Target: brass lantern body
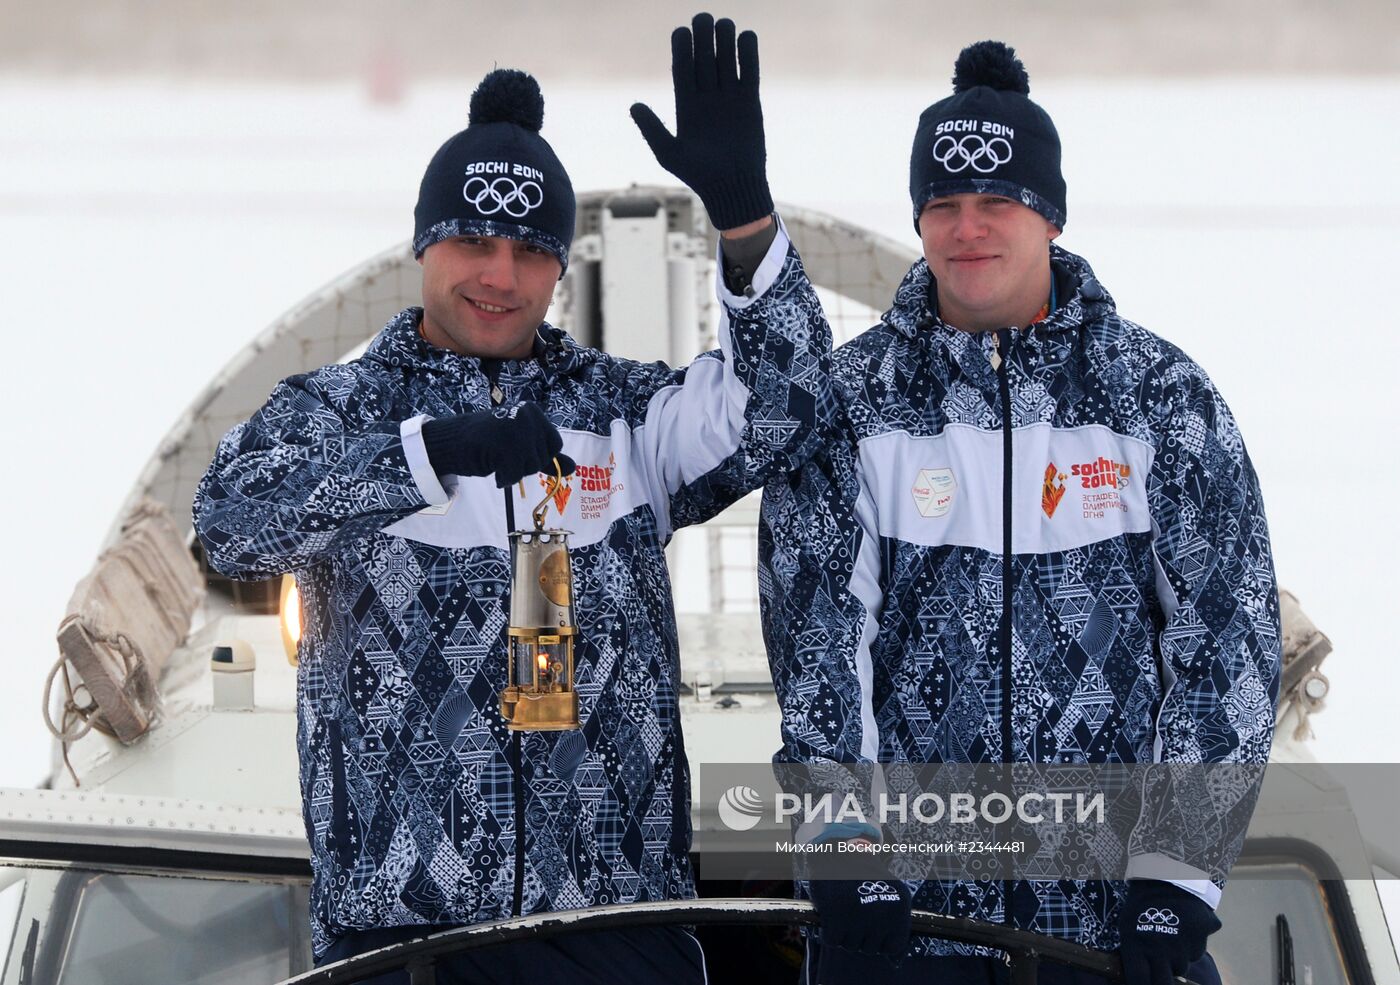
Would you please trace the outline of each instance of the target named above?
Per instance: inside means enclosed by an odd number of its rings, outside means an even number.
[[[541,528],[542,517],[537,513],[536,530],[511,532],[512,581],[508,638],[509,652],[507,687],[500,697],[502,715],[511,730],[528,731],[570,730],[579,728],[578,699],[573,685],[575,625],[567,531]]]

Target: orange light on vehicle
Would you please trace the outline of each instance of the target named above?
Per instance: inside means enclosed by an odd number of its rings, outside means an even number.
[[[284,649],[289,663],[295,667],[298,663],[298,650],[302,629],[301,606],[299,592],[294,575],[285,574],[282,579],[279,606],[279,622]]]

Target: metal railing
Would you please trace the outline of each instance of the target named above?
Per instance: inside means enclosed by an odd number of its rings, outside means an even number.
[[[706,899],[636,903],[549,912],[462,927],[378,949],[326,965],[284,981],[281,985],[351,985],[373,975],[407,970],[410,985],[436,985],[435,965],[441,958],[468,950],[571,933],[605,931],[644,926],[675,925],[749,925],[817,925],[817,913],[809,902],[792,900],[741,899]],[[1005,926],[916,910],[912,922],[912,934],[995,948],[1007,954],[1011,985],[1035,985],[1042,960],[1097,974],[1116,984],[1124,981],[1118,956],[1047,936]],[[1176,978],[1177,985],[1193,985],[1184,978]]]

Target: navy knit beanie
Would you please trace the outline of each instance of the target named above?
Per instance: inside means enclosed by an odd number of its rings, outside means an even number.
[[[1057,132],[1048,114],[1028,97],[1028,77],[1014,50],[999,41],[982,41],[964,48],[958,57],[953,78],[954,94],[928,107],[920,117],[911,155],[910,186],[916,232],[922,207],[932,198],[961,193],[995,194],[1014,199],[1034,210],[1063,231],[1066,219],[1066,187],[1061,171],[1061,150]]]
[[[468,127],[448,140],[434,155],[423,177],[415,213],[414,255],[420,258],[426,248],[446,238],[467,235],[490,236],[527,241],[550,251],[566,270],[575,221],[575,198],[570,179],[549,144],[539,134],[543,120],[543,99],[537,80],[522,71],[499,69],[488,73],[471,96]]]

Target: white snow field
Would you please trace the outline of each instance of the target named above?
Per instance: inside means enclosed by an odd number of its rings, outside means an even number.
[[[32,82],[0,79],[0,315],[6,354],[0,405],[9,464],[0,491],[5,525],[5,680],[0,699],[0,785],[32,786],[48,773],[49,741],[39,710],[42,681],[55,655],[54,632],[73,584],[86,572],[115,513],[154,446],[211,374],[280,313],[351,266],[410,236],[418,180],[433,149],[463,124],[470,81],[413,88],[398,106],[373,105],[354,84],[290,87],[121,81]],[[1329,708],[1314,720],[1318,758],[1333,761],[1400,761],[1394,619],[1400,559],[1399,336],[1395,326],[1400,192],[1393,165],[1400,156],[1400,79],[1250,79],[1200,81],[1092,81],[1037,85],[1032,94],[1054,115],[1064,143],[1070,217],[1061,244],[1088,257],[1124,313],[1178,344],[1210,370],[1238,417],[1263,485],[1280,577],[1334,642]],[[825,211],[916,246],[906,189],[909,146],[918,112],[945,91],[889,84],[791,85],[764,79],[771,180],[777,199]],[[581,190],[671,180],[654,162],[626,113],[630,101],[643,97],[669,117],[668,79],[602,86],[552,85],[546,77],[546,133]]]

